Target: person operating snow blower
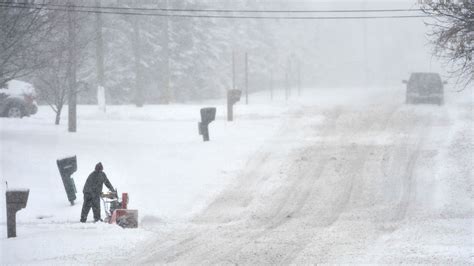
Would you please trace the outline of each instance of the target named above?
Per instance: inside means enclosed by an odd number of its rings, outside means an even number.
[[[102,192],[103,184],[111,191],[115,191],[112,185],[103,171],[103,167],[100,162],[96,164],[95,169],[88,177],[85,184],[83,189],[84,199],[83,205],[81,213],[81,217],[80,222],[85,223],[90,210],[92,208],[95,222],[100,221],[104,221],[101,219],[100,202],[100,196]]]

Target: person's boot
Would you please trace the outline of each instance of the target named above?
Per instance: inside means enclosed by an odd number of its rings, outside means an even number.
[[[95,219],[94,222],[99,222],[97,221],[103,222],[103,221],[100,217],[99,219]]]

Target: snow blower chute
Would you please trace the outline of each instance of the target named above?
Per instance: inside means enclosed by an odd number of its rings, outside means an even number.
[[[123,198],[119,199],[117,191],[113,191],[105,193],[101,193],[101,198],[103,202],[106,215],[104,222],[112,224],[116,224],[124,228],[138,228],[138,210],[127,209],[128,201],[129,200],[128,193],[122,193],[122,197]]]

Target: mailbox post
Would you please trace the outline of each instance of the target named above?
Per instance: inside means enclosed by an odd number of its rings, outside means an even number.
[[[207,108],[202,108],[200,111],[201,118],[201,122],[198,123],[199,133],[199,134],[203,136],[203,141],[209,141],[209,131],[208,126],[211,122],[215,120],[216,111],[216,107],[209,107]]]
[[[240,100],[241,96],[241,91],[236,89],[232,89],[227,91],[227,120],[229,121],[233,121],[233,105]]]
[[[57,160],[57,163],[60,174],[64,185],[68,200],[72,204],[70,205],[74,205],[74,200],[76,200],[76,194],[77,192],[75,184],[73,179],[71,176],[73,173],[77,171],[77,160],[76,156],[72,156],[74,157],[70,157],[62,159]]]
[[[7,214],[7,234],[8,238],[16,237],[16,214],[20,209],[25,208],[28,200],[29,190],[25,189],[26,190],[7,190],[6,194]]]

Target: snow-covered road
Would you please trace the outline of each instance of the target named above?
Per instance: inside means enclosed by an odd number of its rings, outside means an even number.
[[[457,102],[449,106],[409,106],[389,101],[390,94],[379,99],[373,98],[370,104],[357,105],[307,106],[293,115],[274,137],[267,141],[262,149],[254,155],[234,183],[224,191],[200,214],[185,227],[166,233],[161,233],[141,245],[118,261],[135,263],[222,264],[391,263],[412,263],[473,264],[472,151],[472,105],[468,102]],[[324,115],[323,123],[310,123],[310,118]]]
[[[42,106],[37,115],[19,120],[0,119],[0,173],[10,186],[31,188],[28,206],[17,214],[18,238],[6,239],[5,199],[0,197],[0,264],[104,264],[108,263],[131,264],[149,263],[208,264],[404,263],[473,264],[473,104],[472,89],[459,93],[447,90],[445,106],[419,105],[404,105],[404,88],[391,89],[317,89],[303,91],[303,96],[285,101],[283,92],[279,90],[272,102],[265,91],[251,96],[250,105],[236,104],[236,120],[232,123],[226,122],[223,101],[165,106],[109,106],[107,113],[100,113],[95,106],[79,106],[79,132],[68,134],[64,126],[53,126],[54,114]],[[72,154],[78,155],[78,171],[73,175],[79,191],[96,161],[103,161],[113,185],[131,194],[130,207],[139,210],[139,228],[127,230],[108,224],[78,224],[82,196],[79,192],[76,206],[69,206],[54,160]],[[199,107],[218,106],[217,120],[211,124],[211,142],[203,143],[196,129]]]

